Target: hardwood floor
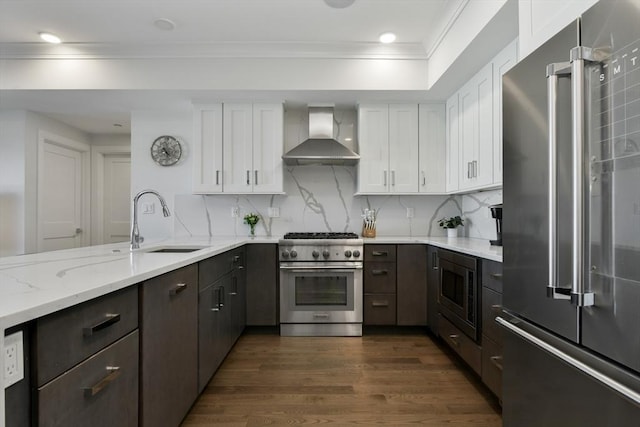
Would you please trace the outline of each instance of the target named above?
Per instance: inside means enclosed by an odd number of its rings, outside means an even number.
[[[364,425],[484,426],[489,427],[502,425],[499,407],[494,397],[480,384],[479,379],[469,372],[441,345],[425,334],[368,334],[361,338],[283,337],[272,334],[246,333],[239,340],[191,410],[181,426],[251,426],[305,424]]]

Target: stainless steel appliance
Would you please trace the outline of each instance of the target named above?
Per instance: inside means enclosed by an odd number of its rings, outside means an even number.
[[[477,276],[477,262],[476,258],[445,250],[439,248],[438,253],[440,276],[438,301],[440,313],[475,342],[479,341],[480,332],[479,317],[479,282]]]
[[[493,246],[502,246],[502,218],[503,206],[504,205],[500,204],[489,206],[492,218],[496,220],[496,240],[490,240],[490,244]]]
[[[362,336],[363,300],[363,282],[362,278],[363,258],[363,240],[353,233],[332,233],[288,233],[279,241],[280,279],[280,335],[285,336]]]
[[[503,224],[504,313],[496,320],[504,327],[503,426],[637,426],[640,419],[640,54],[640,0],[601,1],[512,69],[503,78],[504,163]]]

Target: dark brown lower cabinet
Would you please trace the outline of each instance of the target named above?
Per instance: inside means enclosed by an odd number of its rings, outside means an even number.
[[[251,244],[246,246],[246,324],[252,326],[274,326],[278,324],[278,283],[279,277],[277,244]]]
[[[434,335],[438,336],[438,297],[440,278],[440,274],[438,262],[438,248],[433,246],[427,246],[427,303],[426,301],[427,311],[428,327]]]
[[[427,326],[427,253],[426,246],[421,244],[405,244],[397,246],[397,285],[397,325],[402,326]]]
[[[193,264],[144,282],[140,286],[141,376],[141,392],[140,417],[142,426],[178,426],[198,396],[197,381],[197,342],[198,270],[197,265]]]
[[[138,329],[128,335],[95,354],[37,390],[38,410],[37,422],[39,427],[58,426],[89,426],[93,427],[122,426],[138,426]],[[158,425],[171,425],[163,423]]]
[[[439,315],[439,322],[438,327],[440,335],[445,342],[479,375],[481,375],[482,369],[482,348],[461,331],[442,315]]]

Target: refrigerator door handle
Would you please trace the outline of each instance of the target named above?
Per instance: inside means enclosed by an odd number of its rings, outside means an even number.
[[[551,354],[566,363],[605,385],[636,404],[640,405],[640,393],[632,389],[588,365],[532,334],[522,329],[510,322],[499,316],[494,319],[501,326],[528,342]]]
[[[558,241],[557,234],[557,117],[557,101],[558,81],[560,77],[571,77],[571,63],[567,62],[550,64],[547,68],[548,144],[548,167],[549,171],[548,188],[548,246],[548,264],[549,276],[547,290],[547,297],[555,299],[570,300],[570,289],[558,287],[557,254]]]

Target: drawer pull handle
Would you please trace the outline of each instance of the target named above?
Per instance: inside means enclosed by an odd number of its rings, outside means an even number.
[[[501,273],[490,273],[489,276],[494,279],[498,280],[502,280],[503,274]]]
[[[386,275],[388,274],[388,270],[372,270],[371,273],[375,276]]]
[[[388,256],[388,251],[372,251],[372,256]]]
[[[233,263],[237,263],[240,259],[240,257],[241,256],[237,255],[233,257]]]
[[[119,377],[121,373],[120,367],[107,366],[106,370],[110,372],[102,379],[98,383],[91,387],[84,388],[84,394],[86,398],[94,397],[105,389],[111,383]]]
[[[389,306],[389,302],[387,301],[373,301],[372,303],[372,307],[387,307]]]
[[[501,313],[502,311],[502,305],[496,304],[492,305],[491,306],[491,310],[497,313]]]
[[[502,362],[503,358],[502,356],[492,356],[491,355],[490,360],[494,366],[495,365],[500,371],[503,371],[503,366]]]
[[[110,326],[114,324],[120,322],[121,318],[120,314],[107,313],[104,320],[90,327],[83,328],[83,335],[86,337],[92,336],[93,334]]]
[[[315,318],[329,319],[330,315],[327,313],[314,313],[313,316]]]
[[[186,290],[187,288],[187,284],[183,283],[179,283],[174,288],[169,291],[170,296],[174,296]]]
[[[458,334],[450,334],[449,337],[450,340],[452,344],[453,344],[457,347],[461,346],[458,340],[459,336]]]

